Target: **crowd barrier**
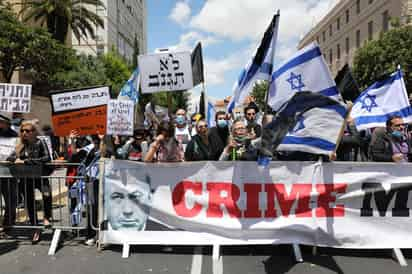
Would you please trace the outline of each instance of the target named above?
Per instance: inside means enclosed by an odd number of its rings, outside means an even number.
[[[97,223],[92,222],[93,219],[97,219],[97,211],[90,210],[91,198],[98,194],[93,186],[93,183],[88,176],[75,176],[67,175],[67,169],[78,169],[79,164],[61,162],[51,163],[44,166],[36,165],[14,164],[7,162],[0,162],[0,220],[3,230],[17,229],[38,230],[53,230],[53,239],[49,251],[50,256],[54,254],[62,231],[66,231],[71,232],[73,236],[78,236],[81,230],[98,230]],[[49,219],[49,224],[45,226],[44,218]]]

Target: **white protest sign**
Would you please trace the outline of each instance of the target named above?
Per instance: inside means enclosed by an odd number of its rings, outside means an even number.
[[[110,100],[108,105],[107,118],[107,124],[106,131],[108,135],[119,135],[128,136],[133,135],[134,107],[134,102],[130,100]]]
[[[51,158],[53,159],[54,158],[52,145],[51,141],[50,136],[38,136],[38,140],[39,139],[43,140],[46,144]]]
[[[191,89],[193,86],[193,80],[191,60],[191,56],[190,52],[181,52],[177,53],[173,52],[159,54],[145,55],[139,55],[139,64],[141,71],[141,85],[142,93],[154,93],[164,91],[174,91]]]
[[[17,141],[17,138],[0,138],[0,161],[5,161],[10,154],[15,150]]]
[[[0,83],[0,111],[8,112],[29,113],[30,111],[31,99],[32,87],[31,85],[13,84]]]
[[[57,112],[72,110],[76,110],[84,108],[106,105],[110,99],[109,87],[99,87],[95,88],[91,88],[82,90],[70,91],[53,94],[51,96],[54,111]]]

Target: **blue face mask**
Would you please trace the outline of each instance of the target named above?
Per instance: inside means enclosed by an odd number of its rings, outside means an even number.
[[[227,127],[228,123],[227,125],[227,120],[218,120],[217,123],[218,127],[221,128]]]
[[[185,123],[185,117],[182,115],[178,115],[175,120],[177,124],[182,125]]]
[[[402,139],[403,135],[403,132],[401,131],[395,130],[391,132],[392,137],[393,137],[397,139]]]

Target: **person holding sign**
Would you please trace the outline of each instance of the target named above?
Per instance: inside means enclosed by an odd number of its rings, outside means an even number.
[[[133,161],[143,161],[148,149],[147,141],[146,140],[148,133],[144,128],[138,128],[134,130],[133,138],[132,136],[122,147],[117,150],[117,154],[119,155],[121,159],[125,159]]]

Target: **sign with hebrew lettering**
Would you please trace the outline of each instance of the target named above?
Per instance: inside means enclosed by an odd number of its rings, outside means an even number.
[[[0,111],[7,112],[28,113],[30,112],[32,87],[31,85],[16,84],[12,84],[0,83]]]
[[[110,100],[108,105],[107,122],[107,128],[106,132],[108,135],[112,135],[129,136],[133,135],[134,113],[134,102],[130,100]]]
[[[72,130],[77,130],[80,135],[102,134],[106,133],[107,111],[107,105],[110,99],[110,88],[105,86],[103,87],[95,87],[78,90],[73,90],[55,91],[50,93],[50,98],[52,106],[52,118],[53,128],[56,136],[68,136]]]
[[[193,86],[193,80],[191,58],[190,52],[168,52],[168,53],[145,55],[139,55],[139,64],[141,71],[141,85],[142,93],[153,93],[165,91],[175,91],[191,89]]]
[[[106,160],[105,164],[103,185],[104,191],[104,221],[107,229],[103,231],[103,243],[132,244],[185,244],[190,245],[218,243],[223,245],[240,244],[299,244],[347,248],[412,248],[412,237],[410,230],[412,223],[412,185],[411,164],[381,163],[360,163],[338,162],[334,163],[308,162],[272,162],[266,167],[258,166],[257,162],[197,162],[153,164],[114,160]]]

